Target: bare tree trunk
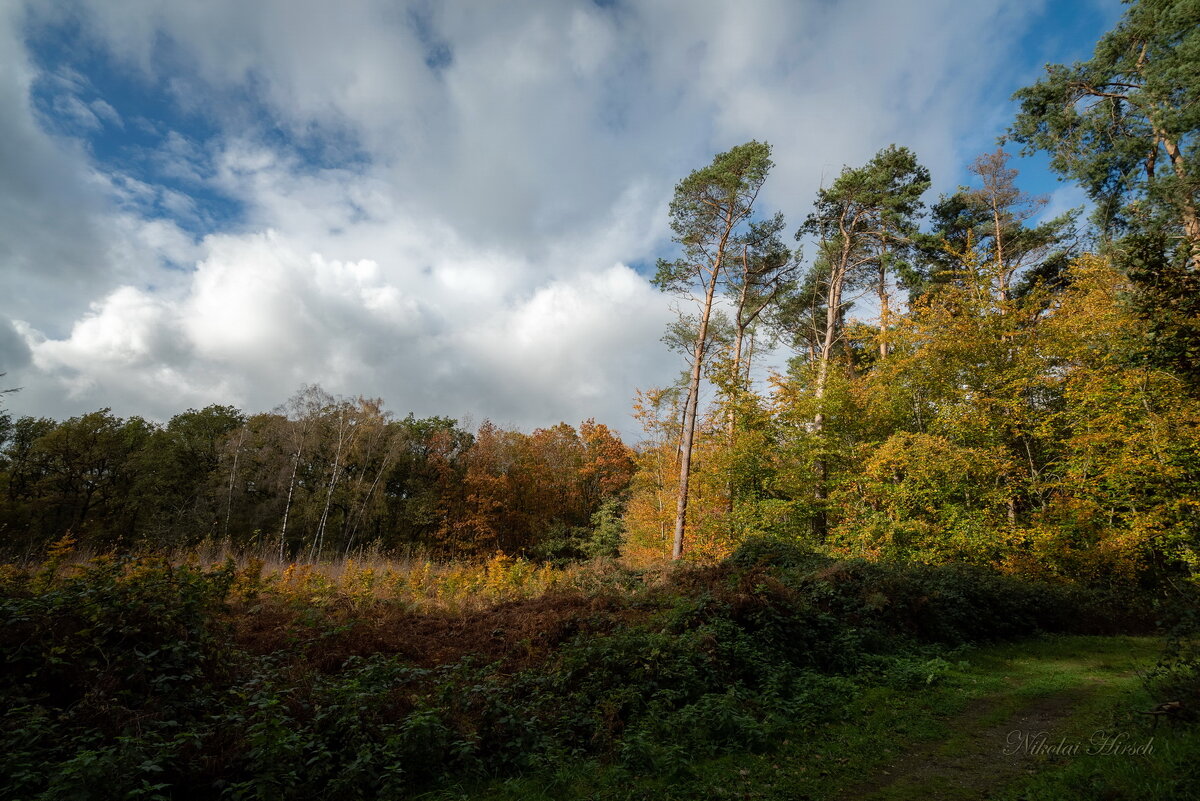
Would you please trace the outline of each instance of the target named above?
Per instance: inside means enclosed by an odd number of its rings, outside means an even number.
[[[739,323],[736,325],[735,342],[733,364],[733,371],[735,386],[741,388],[742,377],[743,344],[748,326]]]
[[[736,325],[735,345],[733,363],[733,378],[731,404],[728,412],[727,427],[727,436],[728,446],[732,449],[736,442],[736,435],[737,415],[736,404],[741,388],[741,368],[743,341],[746,330],[739,319]],[[733,478],[731,474],[726,483],[726,513],[732,518],[735,506]],[[742,294],[744,300],[745,289]]]
[[[1200,218],[1193,195],[1188,188],[1188,172],[1181,152],[1176,142],[1158,134],[1166,150],[1174,173],[1183,189],[1180,205],[1185,237],[1188,241],[1190,254],[1189,265],[1193,270],[1200,270]]]
[[[814,394],[818,406],[814,421],[814,432],[819,433],[823,430],[825,417],[822,403],[826,392],[831,355],[837,340],[842,291],[850,258],[851,239],[847,233],[844,237],[843,252],[838,264],[834,266],[829,279],[829,290],[827,298],[826,321],[818,364],[818,369]]]
[[[994,192],[989,195],[993,213],[994,233],[994,242],[996,258],[996,270],[1000,300],[1002,304],[1007,303],[1009,290],[1008,285],[1009,278],[1006,271],[1004,260],[1002,226],[1001,214],[998,205],[998,200]],[[1002,306],[1002,314],[1005,307]]]
[[[743,278],[739,292],[735,318],[735,336],[734,351],[732,363],[733,392],[737,393],[741,387],[741,372],[743,341],[749,322],[745,321],[743,315],[745,309],[749,287],[749,271],[747,249],[743,244],[742,251]],[[732,446],[735,437],[736,413],[731,404],[727,420],[729,444]],[[730,501],[730,511],[732,511],[732,495]]]
[[[319,559],[323,548],[323,541],[333,492],[336,486],[341,466],[340,462],[345,438],[346,423],[345,418],[346,410],[343,408],[339,410],[338,437],[334,462],[331,472],[324,508],[319,522],[317,534],[314,540],[313,549],[314,556]]]
[[[880,332],[879,343],[879,349],[880,359],[886,359],[889,354],[889,345],[887,341],[888,326],[890,321],[889,295],[887,290],[886,269],[886,248],[883,254],[885,258],[881,258],[879,267],[877,291],[880,307],[879,328]]]
[[[1161,143],[1166,151],[1174,174],[1183,190],[1179,206],[1182,217],[1185,237],[1188,241],[1189,255],[1188,266],[1194,270],[1200,270],[1200,214],[1197,209],[1194,195],[1189,191],[1188,171],[1178,144],[1163,131],[1155,115],[1147,110],[1147,115],[1150,119],[1152,131],[1157,140],[1155,147],[1147,161],[1146,169],[1149,178],[1153,176],[1155,158],[1157,151],[1157,143]],[[1139,75],[1144,76],[1148,44],[1143,41],[1136,68]]]
[[[351,545],[357,533],[358,528],[364,516],[369,502],[382,476],[389,465],[390,455],[390,451],[386,451],[385,454],[375,478],[372,483],[357,512],[354,517],[354,522],[347,538],[344,550],[344,555],[349,556]]]
[[[739,321],[736,325],[735,341],[732,368],[733,377],[732,390],[735,394],[730,400],[736,400],[737,394],[740,394],[742,387],[742,372],[741,367],[743,355],[743,344],[745,336],[746,327]],[[735,437],[736,415],[735,409],[731,406],[727,421],[729,442],[732,446]]]
[[[296,475],[298,470],[298,466],[302,451],[303,443],[303,434],[293,459],[293,469],[291,473],[280,536],[280,560],[283,560],[285,553],[286,533],[295,484]]]
[[[755,333],[751,331],[748,338],[749,339],[746,355],[746,372],[745,377],[746,385],[749,386],[750,382],[750,374],[753,358],[755,354]]]
[[[231,514],[232,498],[235,481],[236,472],[241,448],[245,438],[245,426],[243,426],[236,447],[235,445],[233,463],[231,467],[230,479],[227,496],[227,506],[224,529],[224,536],[228,539]]]
[[[826,418],[824,404],[833,349],[837,341],[840,316],[841,299],[844,283],[851,259],[852,240],[849,233],[843,226],[842,230],[843,242],[842,252],[830,275],[826,309],[826,321],[822,341],[814,392],[817,408],[812,426],[812,433],[819,435],[823,433]],[[828,498],[828,467],[825,457],[821,454],[815,464],[816,479],[815,498],[819,507],[814,520],[814,533],[818,539],[824,539],[827,534],[828,526],[824,505]]]
[[[343,550],[344,555],[348,555],[362,517],[366,512],[366,508],[383,473],[390,461],[392,453],[391,442],[387,436],[386,422],[379,420],[379,426],[368,440],[365,453],[361,456],[364,469],[359,471],[350,492],[352,499],[363,499],[356,507],[351,509],[351,514],[345,518],[343,526],[343,535],[345,542]],[[366,482],[366,472],[365,467],[370,461],[379,442],[383,442],[383,454],[380,468],[364,497],[363,488]],[[360,426],[366,424],[360,421]]]

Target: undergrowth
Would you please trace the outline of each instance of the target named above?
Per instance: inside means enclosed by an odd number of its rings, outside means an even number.
[[[944,657],[957,645],[1048,631],[1096,631],[1138,623],[1097,616],[1098,598],[1078,587],[1024,582],[985,570],[835,561],[786,547],[751,544],[717,567],[680,569],[654,577],[602,570],[586,593],[572,585],[505,593],[514,565],[483,566],[480,593],[497,586],[486,610],[454,604],[422,608],[403,592],[378,593],[378,577],[361,571],[330,585],[305,576],[264,572],[261,564],[181,565],[165,559],[105,557],[70,566],[63,548],[39,568],[5,568],[0,575],[0,699],[0,797],[29,799],[92,798],[398,799],[447,784],[549,769],[588,758],[634,771],[672,775],[698,759],[730,751],[769,750],[786,732],[828,721],[865,685],[916,687],[936,682],[951,667]]]

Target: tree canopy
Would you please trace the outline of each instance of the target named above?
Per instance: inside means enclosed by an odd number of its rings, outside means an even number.
[[[1141,0],[1131,4],[1119,24],[1099,40],[1092,59],[1070,65],[1047,65],[1045,78],[1015,94],[1021,108],[1009,134],[1030,150],[1042,150],[1051,154],[1051,166],[1065,177],[1077,180],[1097,204],[1098,223],[1110,235],[1167,228],[1186,243],[1193,269],[1200,268],[1200,217],[1198,213],[1197,134],[1200,129],[1200,3],[1195,0]]]

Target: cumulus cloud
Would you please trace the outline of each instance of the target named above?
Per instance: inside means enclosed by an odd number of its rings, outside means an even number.
[[[40,124],[32,102],[33,86],[42,77],[72,93],[87,86],[86,78],[66,69],[41,77],[29,58],[22,35],[25,20],[17,5],[0,5],[0,221],[0,320],[28,319],[49,336],[63,335],[96,298],[125,282],[139,284],[157,280],[164,260],[191,257],[173,221],[149,219],[120,210],[112,194],[113,178],[99,169],[80,140],[49,134]]]
[[[97,395],[164,414],[211,397],[261,407],[273,405],[300,383],[317,382],[341,391],[402,398],[421,414],[485,415],[525,427],[594,407],[616,412],[610,397],[654,373],[658,359],[640,357],[665,322],[660,297],[632,270],[620,264],[567,279],[553,280],[506,304],[461,301],[460,262],[413,271],[406,260],[343,262],[296,250],[273,231],[241,237],[214,237],[207,245],[210,254],[175,293],[122,286],[94,305],[65,338],[49,340],[23,320],[19,329],[34,366],[79,398]],[[503,273],[503,264],[491,264],[493,272]]]
[[[302,382],[320,382],[333,392],[383,395],[397,411],[486,417],[526,427],[595,416],[633,432],[627,409],[635,389],[673,380],[679,364],[657,341],[672,311],[638,269],[669,250],[666,209],[675,182],[728,147],[754,137],[774,144],[777,166],[761,201],[799,224],[818,185],[893,141],[916,149],[944,190],[959,182],[961,165],[1003,125],[1006,66],[1037,5],[939,0],[916,4],[685,1],[659,3],[519,2],[498,4],[361,1],[336,8],[325,2],[214,0],[204,3],[131,0],[121,3],[15,4],[0,19],[0,254],[0,357],[27,388],[12,405],[20,411],[63,415],[111,404],[118,412],[164,417],[189,405],[230,401],[253,411],[276,405]],[[36,56],[39,31],[76,29],[127,97],[101,96],[100,80]],[[88,137],[122,135],[142,143],[117,160]],[[168,98],[172,117],[127,100],[138,93]],[[34,85],[48,87],[41,120],[32,103]]]

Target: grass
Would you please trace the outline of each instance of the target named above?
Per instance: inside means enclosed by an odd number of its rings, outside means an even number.
[[[1200,730],[1161,731],[1153,735],[1153,758],[1100,754],[1086,755],[1061,764],[1054,765],[1003,795],[1000,801],[1090,801],[1101,798],[1111,801],[1178,801],[1196,798],[1200,793],[1200,772],[1196,758],[1200,751]]]
[[[1029,767],[997,773],[1010,724],[1018,725],[1023,711],[1053,708],[1066,701],[1050,732],[1054,738],[1086,738],[1098,729],[1127,731],[1133,740],[1144,741],[1152,732],[1132,711],[1153,705],[1137,674],[1152,664],[1160,645],[1153,638],[1061,636],[969,650],[928,662],[928,675],[883,676],[847,705],[840,719],[807,733],[799,730],[765,753],[731,755],[683,767],[675,776],[636,777],[618,769],[583,764],[551,775],[513,779],[482,787],[460,787],[429,798],[481,801],[584,799],[602,800],[729,798],[774,800],[860,798],[886,799],[983,798],[993,791],[1008,799],[1092,799],[1098,795],[1067,791],[1110,782],[1131,788],[1129,798],[1179,798],[1171,783],[1184,759],[1200,754],[1195,731],[1161,729],[1153,734],[1159,747],[1149,757],[1034,757]],[[893,768],[902,755],[925,767]],[[1026,779],[1028,768],[1039,771],[1034,779]],[[1150,794],[1136,794],[1143,781]]]
[[[359,605],[374,601],[395,602],[419,612],[476,612],[505,602],[535,598],[557,591],[593,594],[597,592],[640,588],[661,578],[671,571],[668,563],[633,573],[610,559],[556,566],[500,553],[473,559],[438,560],[432,553],[418,549],[383,554],[376,546],[357,549],[351,554],[338,554],[323,558],[281,558],[273,544],[254,548],[237,547],[227,539],[202,541],[198,546],[162,554],[169,563],[210,569],[233,563],[242,585],[248,584],[318,606],[346,602]],[[52,546],[51,553],[59,553],[59,570],[65,574],[85,567],[104,555],[85,547],[80,549],[69,536]],[[39,569],[41,562],[14,562],[13,567]]]

